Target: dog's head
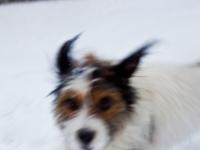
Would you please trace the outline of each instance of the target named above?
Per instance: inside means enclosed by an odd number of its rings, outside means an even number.
[[[65,137],[67,147],[71,150],[101,150],[109,144],[117,133],[122,130],[133,111],[133,106],[137,99],[136,90],[129,85],[129,80],[137,69],[141,59],[146,53],[146,51],[152,44],[145,45],[117,64],[113,64],[109,62],[100,60],[91,55],[87,56],[82,62],[73,59],[70,53],[74,42],[78,37],[78,36],[68,41],[63,45],[58,53],[57,60],[58,77],[60,82],[57,88],[52,92],[56,94],[55,107],[55,112],[58,124],[66,138]]]

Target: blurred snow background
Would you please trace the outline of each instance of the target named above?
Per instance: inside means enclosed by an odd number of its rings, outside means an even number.
[[[146,62],[166,63],[179,64],[190,64],[200,60],[200,0],[153,0],[149,1],[145,0],[67,0],[65,1],[57,1],[15,4],[11,5],[0,5],[0,75],[1,73],[0,83],[0,150],[53,150],[55,145],[59,144],[59,133],[55,126],[51,111],[51,103],[54,97],[47,97],[48,93],[55,87],[54,60],[55,54],[62,43],[66,40],[83,31],[83,33],[74,50],[74,54],[78,57],[89,51],[94,52],[101,57],[116,59],[120,59],[142,44],[147,41],[156,39],[162,42],[152,49],[151,54],[147,57]]]

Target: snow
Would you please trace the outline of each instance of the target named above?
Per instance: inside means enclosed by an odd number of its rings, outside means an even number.
[[[52,106],[53,96],[47,97],[48,93],[54,88],[56,82],[55,77],[54,59],[55,54],[62,43],[66,40],[81,32],[83,33],[81,37],[78,41],[73,54],[78,58],[87,52],[91,51],[104,58],[120,59],[145,42],[152,40],[158,40],[161,42],[151,50],[151,55],[147,56],[146,62],[182,64],[190,64],[200,60],[200,29],[200,2],[197,0],[152,0],[150,1],[140,0],[66,0],[64,1],[56,1],[18,4],[8,5],[0,5],[0,70],[1,77],[0,82],[0,150],[36,150],[53,150],[60,140],[59,132],[54,122],[52,111]]]

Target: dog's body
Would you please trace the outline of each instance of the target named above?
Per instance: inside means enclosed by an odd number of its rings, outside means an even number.
[[[175,67],[150,65],[141,67],[137,69],[140,60],[150,45],[146,45],[116,65],[111,64],[88,58],[84,64],[75,64],[69,55],[65,54],[71,49],[71,45],[77,37],[65,43],[58,55],[57,63],[59,71],[60,84],[53,93],[56,93],[57,96],[55,104],[55,110],[58,123],[65,137],[65,146],[64,150],[151,150],[164,150],[176,143],[181,142],[185,138],[197,130],[200,123],[200,67],[186,67],[180,66]]]
[[[200,67],[178,66],[168,66],[147,65],[141,68],[132,79],[132,85],[138,89],[139,93],[139,99],[138,103],[134,106],[135,110],[132,120],[129,121],[128,126],[125,130],[118,135],[113,143],[107,150],[132,150],[136,149],[153,150],[168,150],[173,147],[177,146],[177,150],[182,150],[178,149],[181,143],[188,142],[187,140],[191,141],[192,135],[199,133],[199,141],[200,139],[200,71]]]

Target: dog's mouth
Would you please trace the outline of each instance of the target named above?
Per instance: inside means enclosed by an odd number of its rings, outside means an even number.
[[[83,146],[82,149],[85,150],[93,150],[93,149],[87,146]]]

